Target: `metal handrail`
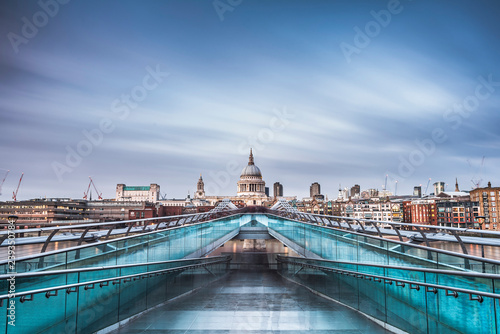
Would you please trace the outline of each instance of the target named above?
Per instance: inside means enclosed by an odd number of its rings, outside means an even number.
[[[453,270],[437,269],[421,267],[413,267],[403,266],[389,265],[379,264],[360,262],[340,261],[321,259],[306,259],[298,257],[278,255],[277,254],[277,258],[286,259],[314,261],[317,262],[326,262],[334,264],[338,264],[359,265],[380,268],[394,269],[398,269],[412,271],[416,271],[440,274],[456,275],[458,276],[475,277],[491,279],[500,279],[500,274],[494,274],[482,273],[470,271],[458,271]]]
[[[500,232],[493,231],[472,229],[466,228],[453,227],[432,225],[426,224],[420,224],[406,223],[386,221],[382,221],[369,219],[348,217],[317,214],[298,212],[299,215],[327,218],[328,219],[346,220],[358,222],[357,221],[379,224],[384,224],[400,226],[413,227],[418,227],[430,229],[448,230],[452,230],[460,232],[472,233],[477,234],[488,234],[495,235],[500,237]],[[274,212],[281,212],[277,210],[274,210]]]
[[[453,252],[435,248],[412,244],[411,247],[412,247],[444,254],[458,256],[467,259],[500,265],[500,261]],[[57,250],[43,253],[45,255],[49,255],[90,247],[95,247],[96,243],[92,245],[83,245],[65,248],[61,250]],[[254,213],[241,213],[241,210],[235,210],[223,212],[223,216],[210,220],[214,221],[238,215],[251,214]],[[160,219],[167,219],[176,217],[180,219],[188,216],[199,215],[207,215],[207,213],[202,213],[198,214],[194,214],[149,218],[145,218],[149,220]],[[128,238],[134,238],[138,236],[126,236],[117,239],[102,241],[98,243],[101,245],[120,240],[124,240]],[[354,220],[362,220],[352,218],[344,217],[321,215],[316,215],[316,216],[328,219],[338,218]],[[34,254],[17,259],[17,261],[27,260],[40,257],[40,254]],[[270,211],[267,213],[261,213],[281,218],[285,218],[279,215],[280,211]],[[315,223],[310,223],[294,219],[290,217],[286,217],[286,219],[310,225],[318,226],[317,222]],[[101,224],[115,224],[129,222],[143,221],[145,219],[138,219],[140,220],[124,221],[120,222],[98,223]],[[399,244],[404,246],[408,246],[407,243],[395,240],[390,240],[390,242]],[[393,224],[398,225],[406,225],[402,223],[372,221],[372,222]],[[365,236],[367,235],[352,229],[350,233]],[[158,232],[158,230],[153,230],[155,231],[142,233],[141,236]],[[339,227],[326,226],[322,226],[326,228],[335,230]],[[374,236],[369,237],[387,241],[387,239]],[[9,260],[0,261],[0,265],[7,263]],[[183,226],[177,226],[175,227],[171,227],[168,229],[177,229]],[[310,214],[299,213],[303,216],[312,215]],[[429,225],[417,225],[425,227],[429,229]],[[191,225],[203,223],[204,222],[198,222]],[[446,228],[449,229],[457,229],[455,228]]]
[[[219,259],[226,259],[232,257],[229,255],[221,255],[223,256],[205,257],[201,258],[170,260],[166,261],[146,262],[141,263],[127,264],[107,266],[102,266],[86,268],[76,268],[44,271],[7,274],[0,274],[0,280],[9,278],[13,277],[20,278],[55,275],[62,274],[66,274],[95,271],[127,268],[143,266],[150,265],[157,265],[170,263],[185,262],[193,262],[206,260]]]
[[[140,237],[147,235],[159,233],[165,230],[154,230],[149,232],[145,232],[139,235],[129,236],[122,237],[110,240],[101,241],[90,245],[80,245],[47,252],[28,255],[24,257],[16,258],[16,262],[37,258],[43,256],[47,256],[51,255],[90,247],[94,247],[97,245],[103,245],[114,242]],[[235,214],[219,217],[209,220],[214,221],[227,218],[231,216],[236,216],[241,213],[235,213]],[[187,225],[182,226],[177,226],[168,228],[168,230],[173,230],[182,228]],[[206,221],[201,222],[197,222],[189,225],[190,226],[206,223]],[[8,263],[8,260],[0,260],[0,265]]]
[[[37,228],[21,229],[14,229],[11,233],[21,234],[22,233],[39,232],[55,230],[60,229],[70,229],[85,228],[89,226],[94,227],[131,223],[147,221],[151,221],[163,219],[171,219],[182,218],[197,215],[202,215],[207,213],[197,213],[193,214],[187,214],[183,215],[167,216],[148,218],[108,222],[97,223],[93,223],[74,225],[57,226]],[[1,230],[0,235],[8,234],[10,232]]]
[[[85,229],[78,241],[78,245],[81,244],[90,228],[97,228],[103,226],[112,226],[108,231],[105,239],[108,239],[115,225],[129,224],[129,227],[126,232],[122,232],[117,234],[124,234],[128,236],[134,223],[137,223],[153,221],[159,221],[153,229],[155,231],[159,230],[160,224],[168,224],[162,228],[165,229],[174,228],[169,225],[172,221],[182,222],[184,225],[188,223],[192,225],[198,222],[215,219],[226,216],[229,214],[237,214],[241,209],[229,211],[207,212],[188,214],[137,219],[99,223],[91,223],[75,225],[68,225],[37,228],[26,229],[0,230],[0,246],[9,235],[13,233],[17,235],[29,233],[38,233],[39,235],[43,232],[52,231],[45,241],[40,253],[44,253],[49,243],[56,234],[61,231],[79,229]],[[146,223],[142,230],[133,232],[141,233],[145,231],[148,225]],[[196,220],[192,219],[197,216]]]
[[[20,297],[31,296],[31,301],[34,294],[46,293],[46,299],[53,295],[48,293],[54,291],[65,290],[68,294],[72,292],[77,292],[79,287],[84,286],[93,286],[96,284],[101,284],[101,288],[110,284],[103,285],[102,283],[110,282],[113,281],[113,284],[120,284],[122,279],[124,280],[139,277],[142,279],[149,277],[161,275],[169,272],[182,271],[194,268],[202,267],[216,264],[229,262],[231,259],[230,257],[225,260],[213,261],[206,264],[197,264],[178,267],[145,272],[128,275],[119,276],[103,279],[96,280],[77,283],[33,290],[16,293],[10,295],[8,294],[0,295],[0,307],[2,306],[3,300],[15,297]],[[72,291],[73,287],[77,289]],[[23,298],[20,302],[24,302]]]
[[[366,237],[367,237],[396,244],[407,247],[417,248],[422,250],[434,252],[463,258],[467,260],[472,260],[476,261],[483,262],[500,266],[500,261],[488,258],[474,256],[474,255],[465,254],[449,251],[442,249],[436,248],[413,244],[409,245],[408,243],[396,240],[389,240],[385,238],[369,235],[355,231],[351,231],[348,233]],[[290,218],[285,218],[286,219],[296,222],[313,226],[319,226],[319,225],[312,223],[305,222]],[[336,227],[326,226],[320,226],[323,228],[339,231],[345,232],[345,229],[340,229]],[[267,215],[273,215],[279,218],[284,218],[284,217],[270,213]]]
[[[438,290],[446,290],[446,296],[452,296],[457,298],[459,292],[462,293],[469,294],[469,300],[476,300],[482,303],[483,301],[483,297],[495,298],[500,300],[500,294],[486,292],[455,287],[407,280],[403,279],[377,275],[348,270],[301,263],[299,262],[288,261],[281,259],[277,261],[283,263],[288,263],[302,266],[302,268],[309,268],[338,273],[351,276],[360,279],[365,279],[392,285],[392,282],[396,282],[396,286],[405,287],[406,283],[411,287],[409,288],[419,290],[421,285],[422,286],[426,287],[426,292],[432,292],[437,295]],[[427,289],[432,287],[432,290]],[[447,293],[451,291],[451,294]]]

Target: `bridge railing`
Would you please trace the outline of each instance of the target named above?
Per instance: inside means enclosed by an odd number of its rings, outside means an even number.
[[[444,241],[455,242],[459,244],[463,253],[468,255],[466,244],[471,244],[483,246],[486,245],[500,247],[500,232],[474,229],[439,226],[427,224],[415,224],[346,217],[315,214],[306,213],[295,211],[290,211],[270,210],[269,213],[292,219],[324,226],[328,226],[350,231],[377,235],[383,238],[397,237],[401,241],[412,241],[423,242],[429,247],[431,247],[430,241]]]
[[[384,265],[408,266],[441,269],[445,269],[500,274],[500,261],[493,259],[484,258],[410,243],[397,240],[382,238],[376,235],[368,235],[360,231],[338,228],[316,223],[309,221],[301,221],[272,214],[268,214],[270,233],[279,239],[285,238],[294,243],[295,251],[303,256],[312,257],[318,257],[331,260],[355,262],[367,262]]]
[[[2,290],[6,294],[0,295],[0,326],[8,333],[91,333],[113,325],[148,309],[217,280],[229,271],[230,256],[174,261],[167,261],[82,269],[8,275],[0,275]],[[15,292],[9,291],[13,287]]]
[[[8,245],[8,239],[15,238],[15,245],[30,244],[40,244],[40,253],[46,252],[51,242],[64,241],[75,241],[76,245],[80,245],[85,241],[108,240],[112,238],[127,236],[133,234],[162,230],[206,221],[219,218],[238,213],[238,210],[228,211],[222,211],[220,210],[211,212],[157,217],[99,223],[92,223],[36,228],[7,230],[9,229],[0,230],[0,246],[4,247]]]
[[[318,260],[278,256],[278,269],[281,275],[327,297],[360,311],[377,321],[410,333],[498,333],[500,329],[498,306],[500,299],[500,275],[461,272],[441,270],[336,261]]]
[[[207,247],[221,238],[232,235],[238,231],[240,222],[236,219],[225,218],[230,213],[224,213],[221,217],[208,220],[201,219],[195,220],[191,214],[187,217],[177,216],[178,221],[182,225],[158,230],[85,245],[76,246],[15,259],[15,271],[19,273],[24,272],[43,270],[54,270],[100,266],[104,266],[180,259],[192,254],[196,255],[199,250]],[[7,274],[11,271],[8,260],[0,261],[0,274]],[[157,225],[162,224],[158,221]]]

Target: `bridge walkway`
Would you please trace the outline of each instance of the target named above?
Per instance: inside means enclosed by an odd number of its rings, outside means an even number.
[[[263,269],[257,270],[234,270],[225,278],[199,291],[166,304],[144,314],[112,334],[165,333],[261,333],[303,333],[307,332],[322,333],[382,334],[390,332],[353,310],[332,301],[319,297],[303,287],[286,281],[275,271]]]

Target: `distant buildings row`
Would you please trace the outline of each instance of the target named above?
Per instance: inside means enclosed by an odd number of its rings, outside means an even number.
[[[500,230],[499,218],[497,209],[500,204],[500,187],[492,187],[490,182],[487,187],[474,189],[468,193],[459,191],[449,192],[442,191],[438,194],[422,198],[418,196],[407,196],[373,197],[369,199],[351,198],[344,200],[325,201],[315,197],[292,203],[299,211],[303,212],[381,221],[397,222],[467,228],[478,228],[492,230]]]
[[[338,200],[324,200],[313,193],[312,196],[299,201],[295,199],[290,200],[291,205],[301,212],[383,221],[469,228],[479,228],[491,230],[500,230],[498,213],[497,209],[500,205],[500,187],[492,187],[490,182],[487,187],[474,189],[470,193],[462,192],[443,192],[438,195],[421,198],[414,196],[407,196],[384,198]],[[14,214],[19,216],[18,225],[23,226],[43,226],[59,224],[125,220],[157,217],[209,211],[217,204],[209,205],[197,198],[188,198],[181,200],[159,200],[155,202],[144,200],[105,200],[93,201],[69,199],[37,199],[15,202],[0,202],[0,218],[5,218],[9,215]],[[265,207],[270,207],[275,203],[276,199],[262,203]],[[233,202],[240,207],[247,205],[243,200]],[[129,191],[148,191],[144,188]]]
[[[338,198],[330,201],[321,194],[320,183],[314,182],[310,187],[310,196],[298,201],[296,197],[283,197],[283,185],[276,181],[273,186],[273,197],[269,196],[269,190],[265,185],[260,169],[255,164],[251,150],[248,165],[243,169],[238,182],[236,196],[206,196],[204,188],[204,182],[201,174],[197,184],[197,189],[192,199],[189,195],[184,199],[165,199],[160,197],[160,187],[157,183],[146,186],[128,186],[124,184],[117,184],[115,199],[94,201],[67,199],[38,199],[15,202],[0,202],[0,218],[5,218],[12,213],[19,216],[18,224],[26,226],[43,226],[57,224],[138,219],[209,211],[224,199],[229,199],[239,207],[256,205],[270,207],[279,199],[284,199],[290,202],[293,207],[302,212],[383,221],[458,227],[477,228],[500,230],[496,209],[499,205],[499,187],[492,187],[488,182],[488,187],[475,189],[469,192],[460,192],[457,181],[454,192],[446,192],[444,182],[434,182],[434,194],[422,197],[421,186],[415,187],[413,196],[394,196],[386,190],[380,191],[372,188],[361,192],[361,187],[357,184],[350,188],[340,188]]]

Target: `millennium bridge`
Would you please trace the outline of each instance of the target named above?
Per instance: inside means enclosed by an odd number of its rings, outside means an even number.
[[[271,332],[406,333],[500,333],[500,261],[472,254],[469,249],[499,246],[500,235],[492,232],[435,226],[397,223],[300,213],[283,201],[268,209],[260,207],[237,208],[226,200],[211,212],[115,222],[6,231],[0,232],[0,249],[4,250],[15,242],[16,254],[5,252],[0,265],[1,282],[0,309],[3,314],[0,324],[5,333],[207,333]],[[431,247],[435,239],[456,244],[460,253]]]

